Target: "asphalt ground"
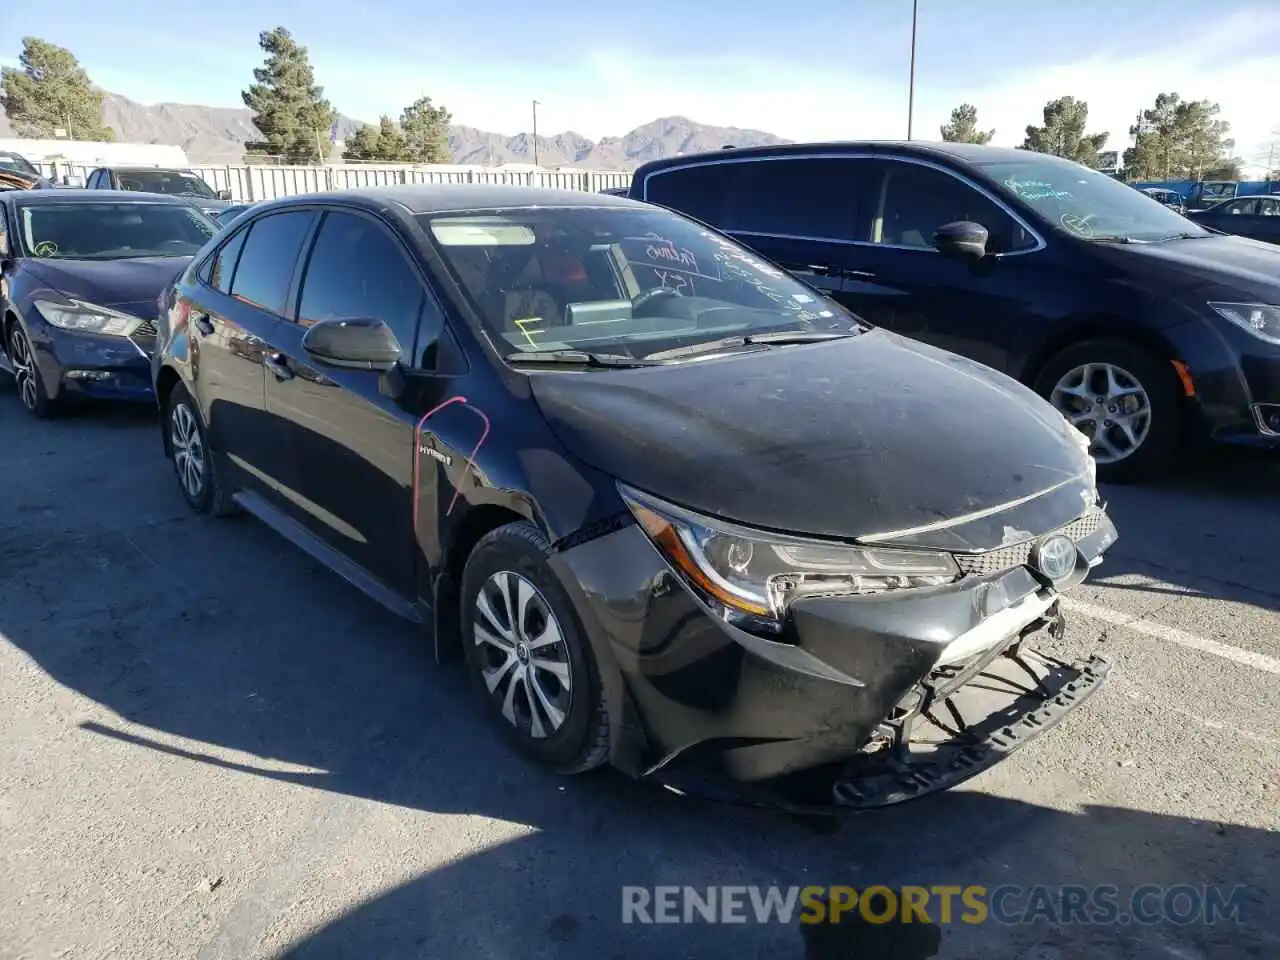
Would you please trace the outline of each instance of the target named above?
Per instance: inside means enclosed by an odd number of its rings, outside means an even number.
[[[698,803],[609,773],[566,780],[542,772],[513,754],[485,724],[459,669],[435,667],[422,637],[253,520],[211,521],[186,512],[152,418],[99,408],[46,424],[25,417],[8,387],[0,397],[0,956],[3,960],[341,958],[817,958],[913,960],[937,943],[942,959],[1280,958],[1280,459],[1222,451],[1196,469],[1154,487],[1105,489],[1122,539],[1071,601],[1066,653],[1105,652],[1116,664],[1110,683],[1060,727],[957,791],[848,821],[832,835],[775,814]],[[668,887],[910,886],[1003,889],[1001,909],[979,924],[941,915],[938,892],[912,924],[859,922],[857,904],[841,923],[748,922],[623,923],[624,887]],[[1111,890],[1117,911],[1065,911],[1065,887]],[[1207,895],[1228,911],[1212,924],[1195,908]]]

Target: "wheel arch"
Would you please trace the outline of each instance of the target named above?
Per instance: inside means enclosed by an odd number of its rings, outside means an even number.
[[[181,381],[181,377],[172,367],[162,366],[156,377],[156,399],[161,418],[162,426],[161,432],[165,456],[172,456],[172,451],[169,430],[165,424],[168,402],[173,390]]]
[[[1158,332],[1148,328],[1128,323],[1115,314],[1097,313],[1076,315],[1067,320],[1029,356],[1019,372],[1018,379],[1027,386],[1032,386],[1049,361],[1060,352],[1073,344],[1091,340],[1110,340],[1126,342],[1145,349],[1171,364],[1179,359],[1172,343]]]

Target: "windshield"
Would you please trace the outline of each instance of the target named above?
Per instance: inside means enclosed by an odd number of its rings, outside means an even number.
[[[1044,156],[1030,155],[1027,160],[981,164],[986,174],[1058,227],[1076,236],[1090,240],[1160,241],[1180,236],[1206,236],[1210,234],[1148,195],[1099,172],[1065,160]]]
[[[79,259],[102,260],[148,257],[184,257],[194,255],[217,230],[216,224],[195,209],[184,204],[125,202],[95,202],[78,202],[29,204],[19,207],[22,242],[29,256],[42,259]]]
[[[507,210],[419,217],[440,248],[448,267],[470,298],[494,343],[500,351],[525,353],[571,350],[635,358],[722,339],[783,331],[853,333],[861,330],[853,316],[735,243],[668,211],[644,208],[568,207]]]
[[[6,170],[26,174],[35,177],[40,175],[34,166],[19,154],[7,152],[0,152],[0,170]]]
[[[119,171],[117,175],[121,188],[125,190],[207,199],[217,199],[216,194],[203,179],[191,172],[163,170],[132,170]]]

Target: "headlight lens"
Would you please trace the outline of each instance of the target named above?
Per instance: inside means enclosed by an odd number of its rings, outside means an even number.
[[[126,337],[133,333],[143,322],[140,318],[108,308],[77,300],[68,300],[64,302],[36,301],[35,306],[44,319],[52,325],[61,329],[113,336]]]
[[[1233,303],[1227,302],[1212,302],[1208,304],[1219,315],[1261,339],[1280,345],[1280,306],[1265,304]]]
[[[866,595],[892,590],[942,585],[960,578],[960,571],[950,554],[889,548],[865,548],[788,537],[756,531],[701,516],[620,484],[620,493],[639,524],[667,560],[705,600],[731,613],[779,624],[791,603],[804,597]]]

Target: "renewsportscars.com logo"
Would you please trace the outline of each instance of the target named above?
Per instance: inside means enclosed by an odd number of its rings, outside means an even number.
[[[875,924],[1028,924],[1042,921],[1056,924],[1125,925],[1240,923],[1240,912],[1249,888],[1183,885],[1135,887],[1125,895],[1114,885],[1083,886],[947,885],[891,887],[878,885],[860,889],[849,886],[726,886],[698,888],[686,886],[622,887],[622,923],[689,923],[838,923],[844,916]]]

